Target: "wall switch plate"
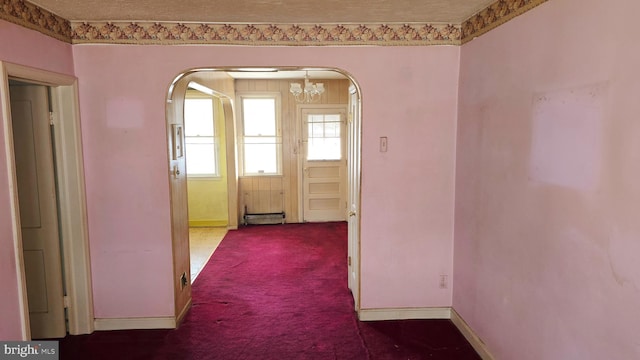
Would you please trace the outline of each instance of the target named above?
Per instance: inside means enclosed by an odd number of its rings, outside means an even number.
[[[446,275],[440,275],[440,286],[438,286],[442,289],[447,289],[448,287],[448,276]]]
[[[388,139],[385,135],[384,137],[380,137],[380,152],[387,152],[388,146]]]

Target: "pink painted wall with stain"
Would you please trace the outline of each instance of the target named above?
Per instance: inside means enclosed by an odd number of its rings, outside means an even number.
[[[453,272],[453,224],[455,133],[459,55],[458,47],[289,47],[78,45],[73,47],[76,74],[79,79],[80,99],[90,228],[95,314],[97,318],[173,316],[168,170],[165,131],[165,103],[168,86],[176,75],[189,68],[224,66],[309,66],[336,67],[349,71],[360,84],[363,98],[362,201],[362,308],[451,306],[451,289],[439,289],[439,275]],[[388,153],[379,153],[380,136],[389,137]]]
[[[22,340],[22,321],[19,307],[18,278],[16,267],[17,262],[14,249],[12,213],[10,203],[8,168],[4,129],[0,127],[0,157],[2,164],[0,168],[0,276],[2,280],[2,291],[0,291],[0,340]],[[56,40],[31,30],[26,29],[0,19],[0,61],[4,61],[48,70],[73,76],[73,63],[71,45]],[[0,114],[0,122],[2,122],[2,114]]]
[[[640,123],[637,118],[640,113],[640,52],[635,25],[640,8],[639,1],[555,0],[546,3],[462,47],[457,145],[455,220],[455,280],[453,306],[485,342],[497,359],[640,359],[640,181]]]

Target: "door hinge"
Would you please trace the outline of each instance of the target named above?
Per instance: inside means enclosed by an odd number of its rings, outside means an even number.
[[[353,113],[349,112],[351,113],[348,113],[348,123],[352,123],[353,121]]]
[[[53,112],[49,112],[49,123],[52,127],[54,124],[54,114]]]
[[[70,308],[70,300],[69,296],[64,296],[63,299],[64,308]]]
[[[352,264],[352,260],[351,256],[348,256],[348,266],[351,266]]]

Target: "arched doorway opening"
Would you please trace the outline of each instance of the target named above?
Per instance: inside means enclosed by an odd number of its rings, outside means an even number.
[[[172,242],[174,270],[175,311],[179,322],[189,308],[190,302],[188,223],[187,176],[184,136],[184,98],[190,83],[196,83],[205,87],[220,100],[223,108],[225,128],[227,198],[228,208],[228,228],[235,229],[246,220],[247,213],[265,214],[282,213],[283,222],[301,222],[322,219],[324,212],[316,211],[318,218],[308,217],[309,213],[323,207],[340,206],[328,220],[348,221],[348,238],[349,286],[354,297],[356,310],[359,309],[360,190],[361,152],[361,97],[358,85],[348,73],[334,68],[303,68],[299,67],[263,68],[243,68],[225,67],[212,69],[193,69],[180,74],[169,87],[166,110],[171,200]],[[313,164],[325,166],[311,169],[304,155],[309,153],[310,134],[313,127],[325,129],[323,133],[340,134],[342,143],[342,170],[326,169],[327,158]],[[272,102],[275,113],[273,118],[276,130],[260,143],[270,145],[258,147],[253,139],[247,139],[247,134],[264,135],[258,131],[254,133],[246,129],[244,118],[246,112],[245,105],[256,99],[258,103]],[[291,83],[301,83],[307,74],[313,83],[322,83],[325,91],[320,98],[312,101],[297,101],[291,92]],[[315,183],[317,191],[326,193],[334,188],[341,197],[311,196],[305,190],[311,182],[309,173],[324,173],[342,173],[344,184],[339,186],[320,181]],[[271,149],[277,154],[272,166],[266,165],[269,160],[256,161],[264,166],[253,166],[247,155],[252,152],[264,154]],[[316,144],[328,144],[339,140],[327,138],[313,139]]]

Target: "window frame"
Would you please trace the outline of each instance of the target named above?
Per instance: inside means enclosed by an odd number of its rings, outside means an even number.
[[[244,177],[264,177],[283,176],[283,137],[281,113],[281,94],[278,92],[268,92],[238,92],[236,97],[238,118],[237,126],[238,130],[237,134],[238,154],[238,168],[239,176]],[[276,127],[275,131],[276,147],[276,173],[257,173],[247,172],[245,168],[245,138],[244,99],[273,99],[275,103],[275,117]],[[264,136],[270,138],[275,136]]]
[[[220,170],[220,138],[219,138],[216,114],[219,110],[218,107],[219,105],[216,96],[204,93],[200,91],[192,89],[188,89],[185,94],[183,113],[186,113],[186,101],[189,99],[207,99],[211,101],[212,107],[213,137],[212,136],[215,167],[213,174],[209,173],[205,174],[204,173],[194,174],[189,172],[188,166],[186,166],[186,175],[189,180],[203,180],[220,179],[222,178],[222,174]],[[183,116],[185,124],[184,127],[185,130],[184,135],[185,150],[188,162],[188,138],[199,138],[196,136],[187,136],[186,116],[184,114]]]

